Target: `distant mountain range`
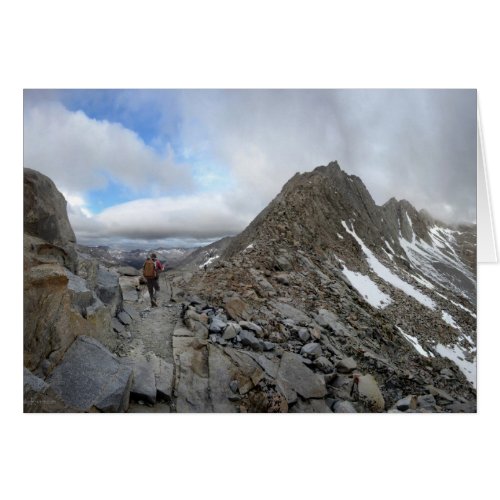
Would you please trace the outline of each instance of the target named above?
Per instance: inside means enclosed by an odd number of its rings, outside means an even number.
[[[94,247],[88,246],[78,245],[78,250],[83,253],[87,253],[93,257],[98,258],[101,262],[109,267],[127,265],[140,269],[144,263],[148,255],[155,253],[160,261],[165,265],[167,269],[176,267],[197,249],[190,248],[164,248],[124,250],[112,248],[105,246],[98,246]]]

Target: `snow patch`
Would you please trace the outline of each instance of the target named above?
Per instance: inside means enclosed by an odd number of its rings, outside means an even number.
[[[382,309],[388,306],[393,301],[390,297],[379,289],[377,285],[367,276],[361,274],[350,270],[345,265],[342,270],[343,273],[348,279],[352,285],[369,304],[376,308]]]
[[[459,303],[456,302],[452,300],[438,292],[436,292],[437,295],[443,298],[451,303],[456,306],[465,311],[469,314],[474,318],[476,319],[477,317],[475,313],[474,313],[470,310]]]
[[[454,328],[460,330],[460,328],[455,321],[451,315],[445,311],[442,311],[442,319],[448,324]]]
[[[399,242],[411,264],[422,273],[429,277],[434,281],[441,284],[455,293],[463,295],[463,291],[459,289],[449,276],[438,271],[436,267],[436,263],[441,263],[451,267],[458,271],[468,279],[475,283],[476,279],[472,272],[463,264],[450,245],[454,240],[453,231],[434,226],[429,229],[429,234],[432,244],[420,239],[409,242],[405,239],[400,237]],[[470,298],[464,295],[469,301]]]
[[[200,265],[199,264],[199,268],[204,268],[202,267],[207,266],[212,263],[212,262],[220,257],[219,255],[215,255],[215,256],[210,257],[207,261]]]
[[[383,248],[384,249],[382,249],[389,258],[392,262],[394,258],[393,259],[393,255]]]
[[[381,263],[372,252],[357,235],[354,230],[350,230],[345,222],[341,221],[342,224],[346,231],[353,236],[360,245],[372,270],[377,274],[385,281],[412,297],[426,307],[433,309],[436,307],[434,301],[400,278]]]
[[[476,386],[476,358],[472,361],[468,361],[465,356],[466,351],[458,345],[445,346],[441,344],[437,344],[435,347],[436,352],[441,356],[451,360],[460,369],[470,383],[471,382],[475,388]]]
[[[427,288],[431,290],[435,290],[435,286],[431,283],[422,277],[417,275],[408,273],[408,274],[418,282],[423,285]]]
[[[396,327],[402,335],[405,338],[410,342],[418,353],[425,357],[429,357],[429,353],[423,349],[419,342],[417,338],[405,333],[400,327],[396,326]]]
[[[411,229],[412,233],[412,238],[411,243],[414,243],[416,239],[415,233],[413,229],[413,226],[411,218],[409,216],[408,212],[405,212],[406,217]]]
[[[344,237],[338,233],[337,234],[338,238],[343,239],[344,239]]]

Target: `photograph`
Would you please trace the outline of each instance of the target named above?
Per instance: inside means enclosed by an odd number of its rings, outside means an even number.
[[[477,279],[477,93],[475,89],[345,89],[311,88],[131,89],[24,88],[23,99],[23,413],[341,413],[442,414],[476,413]]]

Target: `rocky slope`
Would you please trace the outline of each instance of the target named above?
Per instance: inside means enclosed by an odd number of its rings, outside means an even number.
[[[176,269],[191,270],[195,270],[204,269],[206,265],[207,268],[213,266],[221,256],[232,240],[232,237],[225,237],[209,245],[196,249],[186,257],[179,262],[174,266]]]
[[[330,400],[353,403],[360,412],[374,410],[374,405],[364,405],[355,395],[363,376],[376,383],[384,402],[378,409],[389,409],[405,396],[435,397],[438,391],[444,391],[449,399],[440,399],[447,411],[475,410],[476,295],[474,226],[449,227],[416,210],[407,202],[393,199],[381,207],[377,206],[359,177],[346,175],[336,163],[291,178],[276,198],[241,234],[234,238],[213,268],[200,280],[193,278],[186,286],[221,310],[223,322],[231,317],[226,304],[235,300],[241,301],[246,317],[238,319],[253,322],[259,327],[256,343],[245,341],[248,350],[257,349],[260,341],[269,341],[279,346],[266,358],[282,360],[282,353],[294,353],[314,374],[324,374],[328,380],[326,390]],[[349,371],[342,366],[347,358],[353,368]],[[337,384],[350,386],[349,391],[341,390]],[[288,400],[291,411],[298,402]],[[299,400],[303,408],[308,398]]]

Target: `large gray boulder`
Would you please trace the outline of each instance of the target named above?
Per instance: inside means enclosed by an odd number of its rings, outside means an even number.
[[[315,317],[316,322],[321,326],[325,328],[329,329],[334,333],[338,335],[349,335],[347,329],[343,323],[341,323],[337,315],[329,310],[324,309],[320,309]]]
[[[383,411],[385,407],[385,403],[384,399],[377,382],[374,377],[370,374],[366,374],[357,377],[358,385],[358,390],[360,398],[368,407],[374,411],[378,412]]]
[[[95,294],[88,288],[87,283],[84,279],[74,274],[68,270],[65,271],[68,278],[67,288],[70,294],[72,304],[83,314],[85,314],[87,307],[91,306],[96,300]]]
[[[300,353],[303,355],[308,355],[315,358],[321,356],[322,354],[322,349],[320,344],[315,342],[311,342],[303,346]]]
[[[264,342],[256,338],[254,334],[250,331],[242,330],[239,334],[240,340],[243,346],[247,346],[255,350],[260,351],[264,351]]]
[[[276,380],[278,385],[289,402],[293,402],[294,398],[293,393],[298,394],[306,399],[311,398],[322,398],[327,394],[324,378],[316,374],[307,367],[303,362],[303,358],[299,355],[284,351],[280,364]]]
[[[287,318],[293,320],[297,324],[304,326],[306,326],[312,321],[305,313],[290,305],[282,302],[276,301],[272,303],[273,308],[278,311],[283,318]]]
[[[39,172],[28,168],[24,168],[24,232],[42,239],[50,243],[59,244],[76,243],[76,238],[74,232],[69,222],[67,214],[67,204],[65,199],[56,187],[52,180]]]
[[[86,336],[79,336],[67,351],[61,363],[54,370],[46,381],[66,403],[80,411],[90,411],[96,409],[106,412],[122,412],[128,410],[130,391],[133,379],[132,369],[121,361],[98,341]]]
[[[110,308],[112,315],[116,315],[121,310],[123,301],[121,289],[119,283],[119,275],[114,271],[110,270],[100,264],[97,273],[96,292],[100,300]]]

